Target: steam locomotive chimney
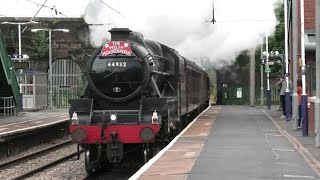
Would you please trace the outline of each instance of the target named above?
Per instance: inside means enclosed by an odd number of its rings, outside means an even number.
[[[111,34],[111,41],[124,41],[129,39],[129,36],[132,31],[128,28],[113,28],[110,30],[109,31]]]

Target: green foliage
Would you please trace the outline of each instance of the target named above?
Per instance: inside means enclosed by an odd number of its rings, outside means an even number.
[[[15,39],[16,35],[14,30],[11,30],[10,33],[10,39],[13,46],[15,43]]]
[[[269,52],[270,51],[277,51],[281,54],[283,54],[285,49],[285,32],[284,9],[284,5],[281,0],[276,2],[274,11],[277,19],[278,24],[276,26],[274,35],[269,37],[269,42],[268,44],[270,48]],[[274,76],[277,77],[281,75],[282,67],[281,65],[275,65],[270,67],[273,73],[270,73]]]
[[[216,85],[214,85],[210,84],[210,102],[214,104],[216,103],[217,99],[217,89]]]
[[[248,51],[242,51],[241,54],[236,57],[236,60],[234,70],[239,74],[241,78],[240,79],[240,83],[244,85],[248,85],[248,79],[250,79],[250,52]]]
[[[80,48],[75,48],[70,50],[69,49],[68,53],[72,59],[78,63],[81,68],[82,66],[82,68],[86,66],[86,62],[84,58],[83,59],[84,54],[84,50]]]
[[[48,48],[48,38],[46,36],[44,31],[37,31],[33,36],[32,40],[31,57],[38,60],[45,59],[46,56],[47,58]]]
[[[76,48],[69,50],[68,53],[73,60],[81,67],[83,73],[82,74],[82,80],[85,80],[87,76],[87,71],[84,71],[84,70],[86,67],[86,59],[84,58],[85,54],[85,53],[84,49],[80,48]]]
[[[284,41],[285,37],[285,33],[284,28],[285,30],[284,13],[284,5],[282,2],[278,1],[275,5],[275,9],[274,9],[278,24],[276,25],[275,32],[272,36],[269,36],[269,42],[268,44],[270,48],[268,49],[271,51],[275,51],[276,49],[280,53],[284,52],[285,43]]]
[[[283,54],[285,49],[285,34],[284,27],[285,29],[284,14],[284,5],[282,1],[278,1],[275,3],[275,7],[274,11],[278,22],[275,28],[275,30],[274,34],[268,37],[268,43],[269,51],[277,51],[281,54]],[[256,64],[256,72],[260,72],[261,59],[261,55],[260,45],[259,45],[256,50],[256,56],[255,54]],[[276,77],[280,76],[280,75],[282,71],[282,66],[280,65],[272,65],[274,66],[270,66],[272,74],[271,72],[270,76],[272,77],[272,76]],[[263,48],[265,51],[265,44],[263,44]]]
[[[203,67],[206,67],[205,71],[206,71],[209,77],[210,89],[210,102],[215,104],[217,99],[217,83],[216,72],[217,74],[215,66],[213,66],[208,63],[208,64]]]

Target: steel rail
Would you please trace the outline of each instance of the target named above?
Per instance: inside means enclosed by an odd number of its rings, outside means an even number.
[[[0,164],[0,169],[4,169],[10,167],[11,167],[19,163],[19,162],[26,161],[35,157],[43,155],[47,153],[48,152],[53,151],[55,150],[71,144],[72,144],[72,141],[70,140],[65,142],[64,142],[51,147],[45,149],[28,155],[12,160],[4,163]]]

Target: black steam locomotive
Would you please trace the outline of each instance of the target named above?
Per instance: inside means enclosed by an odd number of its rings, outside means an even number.
[[[88,63],[88,79],[83,96],[79,99],[70,99],[71,107],[77,115],[77,119],[73,119],[70,127],[70,131],[73,141],[81,145],[85,151],[85,165],[89,174],[102,165],[119,163],[133,150],[138,150],[142,160],[146,162],[165,144],[189,123],[187,116],[197,114],[207,107],[209,103],[209,79],[207,73],[194,63],[186,59],[173,49],[155,41],[145,40],[141,34],[132,31],[127,28],[114,28],[109,31],[111,35],[111,41],[105,43],[93,53]]]

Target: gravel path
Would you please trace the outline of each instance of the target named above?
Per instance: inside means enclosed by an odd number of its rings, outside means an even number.
[[[80,159],[79,161],[75,156],[73,159],[71,159],[52,168],[48,169],[29,178],[27,179],[30,180],[56,180],[75,180],[84,179],[86,176],[86,174],[84,166],[84,159],[83,154]]]
[[[104,169],[100,170],[96,175],[92,176],[88,176],[85,170],[84,163],[84,154],[81,154],[80,160],[77,160],[76,157],[70,160],[60,164],[52,168],[48,169],[29,178],[27,179],[30,180],[50,180],[77,180],[81,179],[92,180],[126,180],[134,174],[139,168],[140,167],[132,168],[122,168]]]
[[[70,140],[69,136],[68,138],[64,138],[53,140],[52,142],[43,144],[42,145],[38,145],[34,147],[28,149],[24,151],[17,154],[11,155],[13,156],[5,157],[1,157],[0,160],[0,164],[2,164],[19,158],[35,153],[54,146],[56,145],[64,142]]]
[[[29,160],[24,163],[19,164],[15,166],[0,170],[0,179],[12,179],[18,175],[29,171],[35,168],[43,165],[63,157],[73,152],[76,152],[76,145],[72,144],[74,145],[67,146],[61,149],[59,149],[55,151],[53,151],[43,156],[30,160]]]

